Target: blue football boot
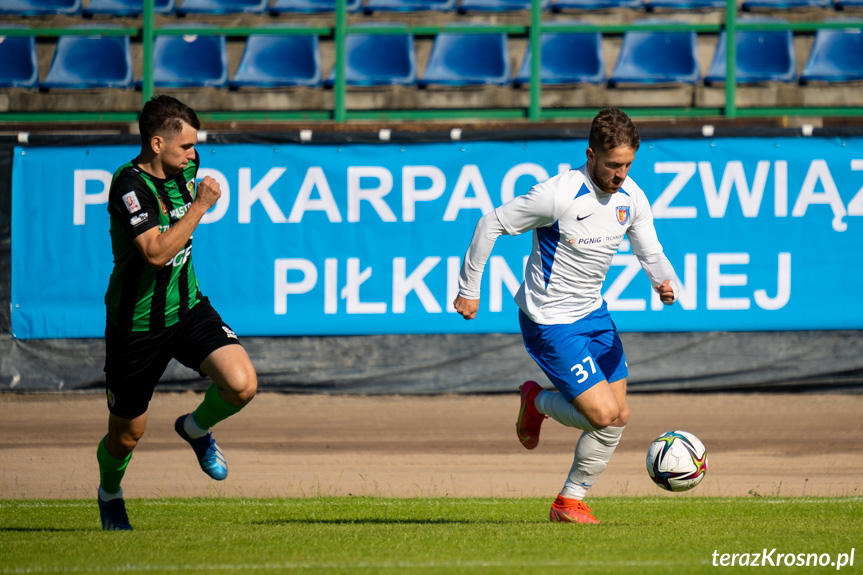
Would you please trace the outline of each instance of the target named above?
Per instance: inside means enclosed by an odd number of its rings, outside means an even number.
[[[179,436],[191,445],[198,459],[199,465],[204,472],[213,479],[221,481],[227,477],[228,469],[226,461],[218,446],[212,436],[211,431],[199,438],[192,438],[185,431],[183,423],[186,416],[179,416],[175,423],[175,430]]]
[[[109,501],[104,501],[97,496],[98,505],[101,519],[102,527],[103,531],[131,531],[133,529],[129,522],[125,507],[124,499],[120,498]]]

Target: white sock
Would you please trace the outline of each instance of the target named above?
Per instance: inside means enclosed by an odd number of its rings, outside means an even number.
[[[111,500],[119,499],[123,497],[123,492],[121,487],[117,493],[112,494],[106,493],[100,484],[98,492],[99,499],[100,499],[104,502],[113,501]]]
[[[185,431],[190,437],[194,438],[198,438],[202,437],[208,433],[209,429],[202,429],[197,425],[195,421],[192,413],[188,413],[184,419],[183,426]]]
[[[561,492],[562,497],[580,500],[584,498],[588,490],[605,468],[619,442],[625,427],[613,427],[609,426],[601,430],[593,431],[585,431],[580,438],[575,449],[574,461],[568,477]]]
[[[538,394],[535,401],[536,408],[542,413],[549,416],[556,421],[568,427],[573,427],[587,431],[592,431],[595,429],[589,422],[585,416],[580,412],[558,392],[544,391]]]

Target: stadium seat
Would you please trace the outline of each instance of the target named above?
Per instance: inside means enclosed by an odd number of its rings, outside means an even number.
[[[741,83],[778,82],[796,82],[797,76],[796,59],[792,32],[788,30],[738,30],[736,34],[736,82]],[[726,78],[727,33],[723,30],[719,36],[715,53],[709,70],[704,80],[706,84],[725,82]]]
[[[402,12],[418,12],[427,11],[450,12],[454,10],[456,6],[456,0],[366,0],[364,11],[370,14],[377,11]]]
[[[278,15],[284,13],[320,13],[335,12],[336,6],[336,0],[274,0],[270,10],[271,15]],[[362,0],[347,0],[346,5],[347,12],[351,13],[360,12]]]
[[[821,29],[816,32],[814,42],[801,75],[801,83],[820,82],[843,82],[863,80],[863,29]]]
[[[605,80],[605,66],[602,48],[602,37],[600,33],[543,32],[540,39],[541,47],[541,66],[540,75],[542,84],[561,84],[584,83],[602,84]],[[528,42],[520,70],[514,79],[514,85],[529,85],[532,61],[531,48]],[[555,23],[565,24],[564,22],[556,21]]]
[[[99,15],[122,16],[137,16],[143,14],[143,4],[144,0],[90,0],[89,4],[82,9],[85,16]],[[154,12],[158,14],[170,14],[174,13],[176,0],[154,0]]]
[[[34,88],[38,86],[39,76],[35,40],[34,36],[3,36],[3,30],[0,28],[0,87],[5,88],[15,87],[26,88]]]
[[[261,14],[267,11],[269,0],[181,0],[176,10],[179,15],[194,14],[219,14],[242,13],[252,13]]]
[[[474,11],[487,12],[522,11],[531,9],[531,0],[461,0],[457,10],[462,13]],[[540,0],[542,10],[545,11],[549,9],[551,4],[551,0]]]
[[[661,32],[630,30],[624,34],[621,49],[609,82],[610,85],[627,84],[694,83],[699,80],[700,75],[695,32]],[[657,21],[642,20],[646,23],[657,23]]]
[[[80,15],[82,11],[82,0],[0,0],[0,14],[7,14],[31,16],[38,15]]]
[[[226,87],[228,80],[228,67],[225,35],[196,35],[183,36],[159,35],[155,38],[153,51],[154,85],[161,87]],[[203,27],[200,23],[187,26]]]
[[[301,86],[312,87],[321,86],[322,76],[318,35],[251,35],[247,39],[241,60],[233,79],[229,84],[232,88],[247,87]]]
[[[643,0],[554,0],[551,7],[552,11],[557,12],[565,10],[600,10],[622,8],[639,9],[643,8]]]
[[[367,33],[352,33],[346,36],[345,51],[345,82],[349,86],[416,85],[417,71],[413,36],[408,33]],[[404,27],[404,24],[384,23],[369,24],[376,27],[385,26]],[[335,69],[333,69],[327,80],[327,85],[334,85]]]
[[[863,7],[863,0],[835,0],[834,7],[838,10],[843,10],[847,8],[856,8]]]
[[[652,11],[656,9],[698,10],[699,9],[712,9],[725,7],[727,1],[723,0],[645,0],[644,4],[646,11]]]
[[[439,85],[459,86],[470,85],[507,85],[510,81],[510,66],[507,37],[504,33],[467,33],[441,32],[436,35],[425,71],[420,81],[420,86]]]
[[[775,10],[803,8],[833,8],[833,0],[743,0],[741,7],[742,10],[747,11],[754,9]]]
[[[41,87],[47,89],[133,88],[133,76],[130,40],[128,36],[61,36],[58,40],[53,59],[45,80],[41,83]]]

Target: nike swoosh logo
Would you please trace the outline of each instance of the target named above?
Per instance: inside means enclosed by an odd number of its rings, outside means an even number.
[[[523,444],[531,438],[528,436],[523,436],[520,432],[520,425],[525,408],[525,404],[521,405],[516,425],[518,438]]]
[[[592,213],[585,216],[577,216],[577,221],[581,221],[589,217],[594,214],[592,214]]]

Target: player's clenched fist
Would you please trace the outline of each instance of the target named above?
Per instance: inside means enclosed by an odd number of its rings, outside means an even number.
[[[670,280],[665,280],[660,286],[656,286],[656,290],[659,295],[661,301],[666,305],[670,305],[674,303],[675,299],[673,289],[670,284]]]
[[[196,200],[201,202],[210,207],[216,204],[221,195],[220,185],[215,179],[209,176],[205,176],[198,185],[196,195]]]
[[[475,318],[478,308],[480,299],[466,299],[459,295],[453,302],[454,307],[459,314],[467,320]]]

